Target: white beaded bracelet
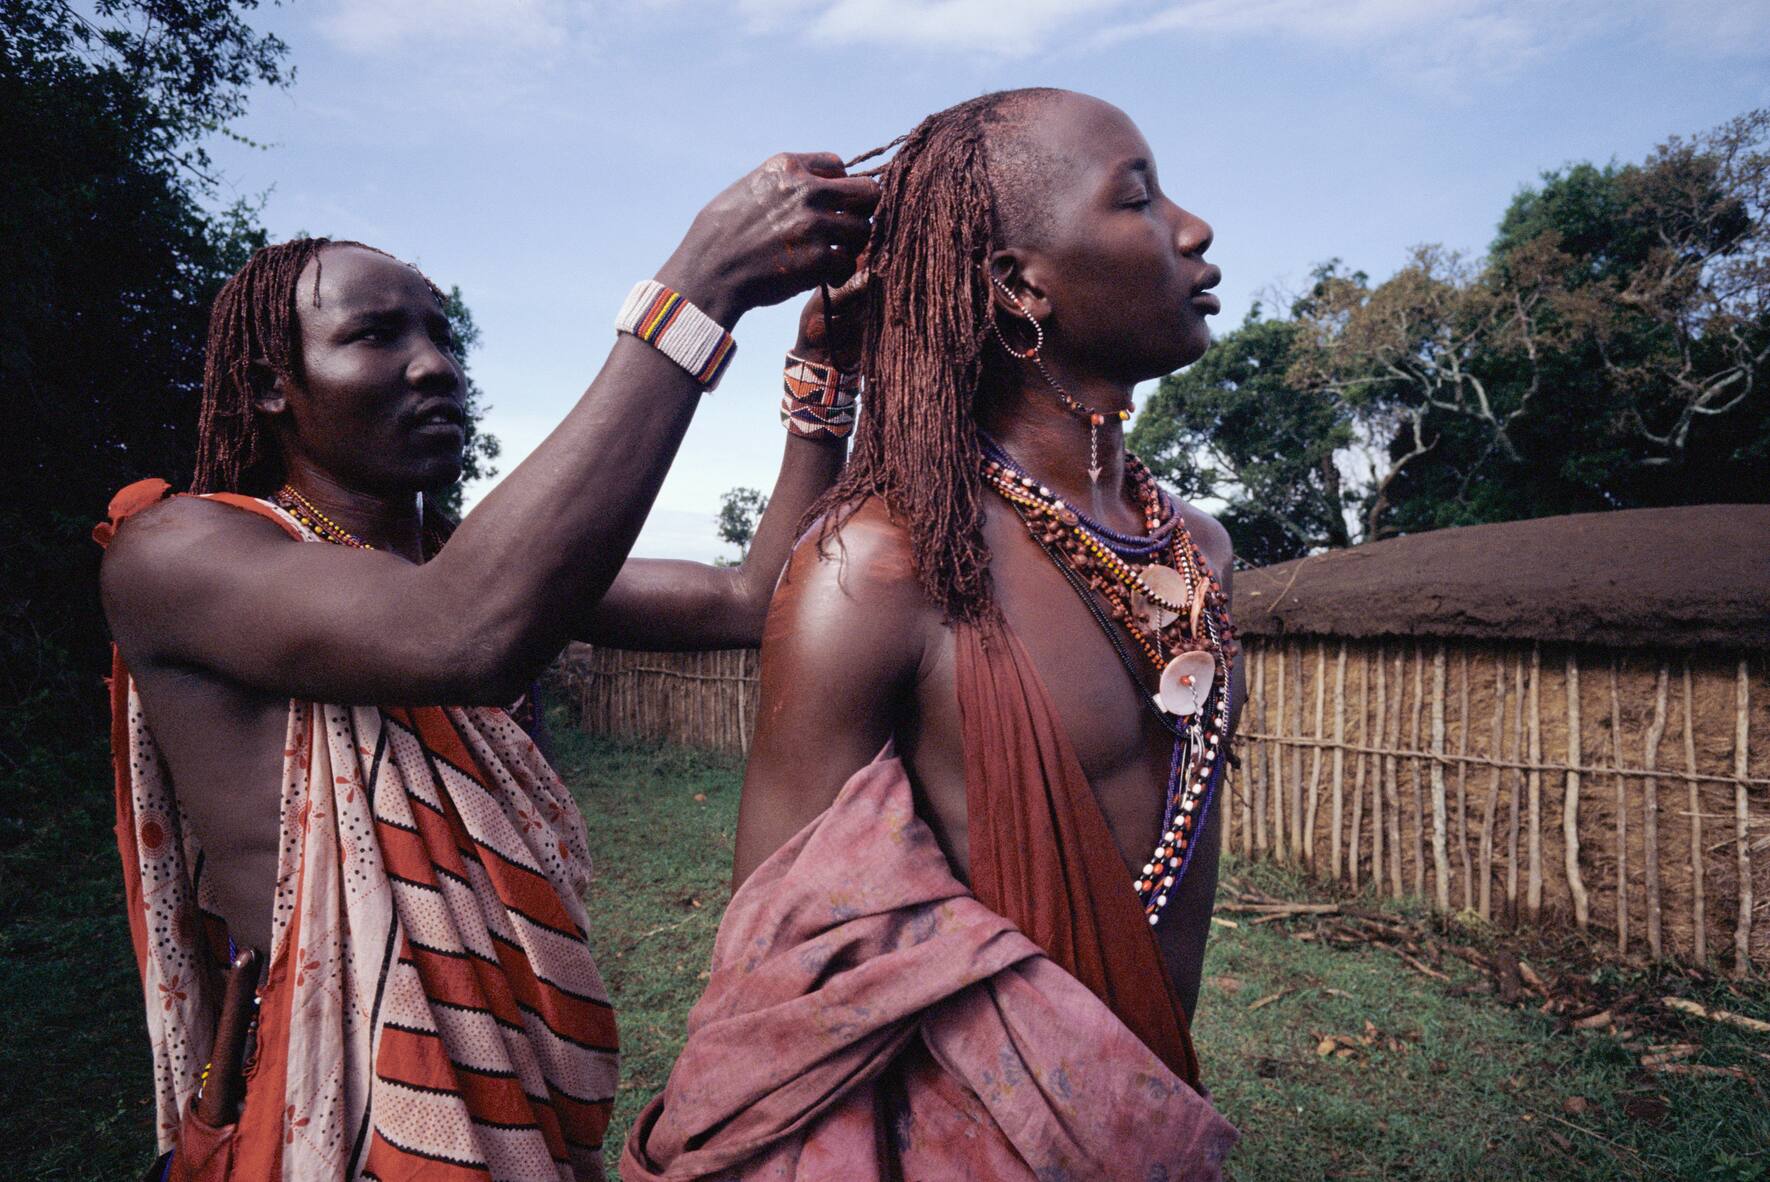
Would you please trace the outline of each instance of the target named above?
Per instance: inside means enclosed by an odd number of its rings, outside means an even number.
[[[688,301],[685,297],[655,280],[644,280],[635,285],[621,308],[615,324],[617,332],[626,332],[653,346],[692,375],[706,391],[715,388],[735,352],[735,341],[723,327]]]

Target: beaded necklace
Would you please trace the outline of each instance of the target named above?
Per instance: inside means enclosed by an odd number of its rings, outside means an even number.
[[[988,485],[1008,502],[1108,636],[1143,700],[1175,738],[1159,840],[1133,883],[1151,926],[1157,924],[1175,886],[1182,880],[1221,777],[1229,726],[1229,674],[1236,648],[1225,596],[1179,514],[1142,463],[1127,453],[1125,470],[1143,514],[1146,533],[1121,534],[1068,505],[1030,475],[994,440],[984,437],[982,475]],[[1161,674],[1154,696],[1145,687],[1144,672],[1122,642],[1115,620],[1150,667]]]
[[[339,524],[291,484],[285,483],[271,498],[274,504],[283,509],[323,541],[355,549],[372,550],[376,548]],[[431,520],[424,525],[422,542],[426,558],[434,557],[446,540],[446,536]]]

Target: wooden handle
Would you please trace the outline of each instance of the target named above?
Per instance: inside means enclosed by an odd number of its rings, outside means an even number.
[[[197,1116],[207,1124],[218,1127],[234,1123],[245,1095],[244,1060],[247,1041],[256,1013],[256,989],[258,977],[259,952],[249,948],[237,952],[228,972],[207,1081],[196,1103]]]

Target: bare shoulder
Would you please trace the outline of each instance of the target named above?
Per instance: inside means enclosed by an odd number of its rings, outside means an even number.
[[[126,648],[137,647],[180,617],[207,588],[263,547],[294,542],[278,525],[262,517],[197,497],[174,497],[139,512],[120,525],[103,558],[100,570],[101,600],[113,631]]]
[[[824,653],[891,677],[919,662],[925,641],[940,618],[915,579],[909,533],[876,499],[866,502],[820,542],[821,528],[814,526],[796,547],[771,603],[764,639],[765,667],[769,651],[796,653],[795,660],[819,661]]]
[[[793,584],[805,591],[816,589],[873,610],[918,610],[927,604],[913,571],[913,552],[909,532],[876,497],[868,499],[827,536],[823,536],[821,523],[814,525],[796,547],[782,581],[782,591]]]
[[[1212,515],[1194,505],[1175,498],[1175,503],[1181,513],[1185,525],[1191,533],[1201,552],[1219,579],[1229,579],[1233,570],[1233,543],[1225,527]]]

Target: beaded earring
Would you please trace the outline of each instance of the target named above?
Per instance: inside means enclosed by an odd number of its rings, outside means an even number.
[[[1024,352],[1016,351],[1008,342],[993,314],[989,318],[991,328],[1005,352],[1019,360],[1031,360],[1044,380],[1055,392],[1062,406],[1071,413],[1087,421],[1090,427],[1089,460],[1088,470],[1091,483],[1097,484],[1103,470],[1099,462],[1098,433],[1109,413],[1121,422],[1128,421],[1134,411],[1134,405],[1126,409],[1110,412],[1101,412],[1085,405],[1071,395],[1056,379],[1045,364],[1042,356],[1043,330],[1040,321],[1030,313],[1003,281],[992,275],[990,280],[1026,321],[1031,323],[1036,339],[1031,350]]]

